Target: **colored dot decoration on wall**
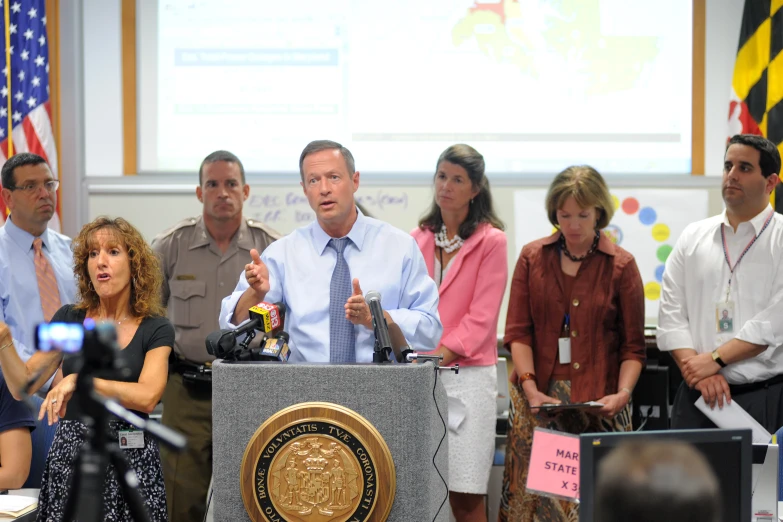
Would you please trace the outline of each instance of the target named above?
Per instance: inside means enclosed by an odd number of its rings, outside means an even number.
[[[661,223],[656,223],[652,228],[652,238],[659,242],[662,242],[668,239],[670,235],[670,230],[668,226]]]
[[[602,230],[610,240],[614,243],[618,245],[622,243],[623,237],[622,229],[616,225],[610,224]]]
[[[650,225],[654,224],[657,218],[657,214],[653,208],[649,207],[643,207],[639,212],[639,219],[642,224],[646,225]]]
[[[664,244],[657,249],[656,254],[657,258],[661,263],[665,263],[665,262],[673,249],[670,245]]]
[[[644,294],[647,299],[652,300],[657,300],[660,298],[661,290],[661,285],[656,282],[650,282],[644,285]]]
[[[639,202],[634,198],[629,197],[622,201],[622,210],[627,214],[631,215],[635,213],[639,210]]]
[[[625,214],[632,216],[636,214],[641,224],[647,226],[651,226],[651,235],[654,241],[662,243],[671,238],[671,229],[667,224],[658,222],[658,214],[653,207],[642,207],[638,199],[629,196],[621,201],[615,196],[611,195],[615,209],[621,209]],[[661,284],[665,268],[665,262],[673,249],[671,245],[663,243],[656,251],[657,264],[653,276],[655,280],[647,282],[644,286],[644,293],[647,300],[660,300]],[[623,234],[621,228],[615,225],[610,225],[603,231],[617,244],[622,244]]]

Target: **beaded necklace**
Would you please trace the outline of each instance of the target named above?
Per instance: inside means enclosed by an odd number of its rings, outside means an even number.
[[[435,245],[439,247],[448,254],[460,248],[464,245],[464,241],[458,234],[449,240],[448,238],[446,226],[447,225],[443,224],[440,231],[435,234]]]
[[[600,238],[599,233],[596,233],[595,237],[592,244],[590,248],[584,255],[580,256],[575,256],[570,253],[566,245],[565,236],[561,234],[560,238],[561,248],[565,256],[569,258],[571,261],[578,262],[582,261],[590,255],[596,250]]]

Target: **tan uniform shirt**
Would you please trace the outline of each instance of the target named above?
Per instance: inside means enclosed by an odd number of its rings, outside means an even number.
[[[163,289],[163,300],[168,309],[168,316],[175,329],[174,353],[192,362],[201,363],[215,359],[206,352],[205,339],[210,332],[217,330],[222,298],[231,294],[245,265],[250,262],[250,250],[255,247],[260,253],[281,235],[254,219],[243,220],[225,253],[221,253],[215,241],[209,234],[201,216],[183,220],[157,236],[151,244],[160,257],[164,274]]]

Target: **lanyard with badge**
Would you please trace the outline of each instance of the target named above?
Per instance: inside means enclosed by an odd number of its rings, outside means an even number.
[[[564,320],[564,324],[561,337],[558,339],[559,357],[559,362],[562,364],[569,364],[571,361],[571,350],[570,327],[570,314],[566,314]]]
[[[725,224],[721,224],[721,235],[724,254],[725,259],[730,271],[726,293],[725,301],[716,303],[716,329],[718,333],[730,333],[734,331],[734,327],[735,311],[734,302],[729,300],[732,281],[734,272],[746,254],[770,223],[775,212],[773,210],[768,217],[759,233],[753,237],[741,253],[733,267],[731,264],[724,230]]]

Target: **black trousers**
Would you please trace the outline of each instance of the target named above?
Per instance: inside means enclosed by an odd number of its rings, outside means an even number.
[[[730,385],[731,399],[744,409],[768,431],[773,434],[783,426],[783,375],[779,375],[766,381],[740,385]],[[693,405],[702,394],[698,391],[687,387],[683,381],[680,386],[674,400],[671,423],[672,429],[704,429],[718,427]]]

